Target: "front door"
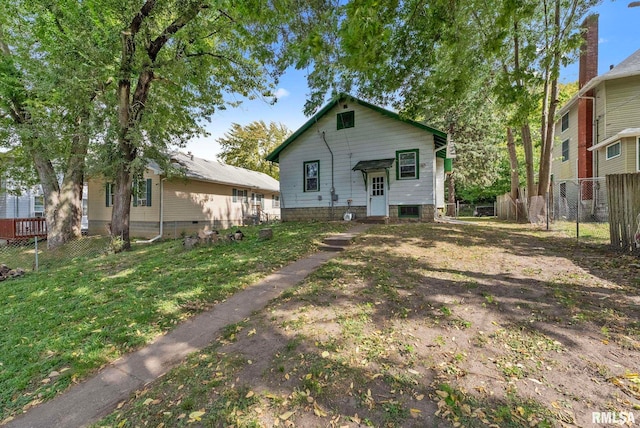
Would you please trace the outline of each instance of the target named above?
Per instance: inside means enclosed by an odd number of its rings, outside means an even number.
[[[369,174],[369,216],[387,216],[387,201],[385,180],[386,180],[384,172],[377,174]]]

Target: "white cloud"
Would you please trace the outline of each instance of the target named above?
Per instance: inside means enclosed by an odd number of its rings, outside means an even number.
[[[608,42],[608,39],[603,38],[599,38],[598,42],[599,44],[603,44]]]
[[[274,94],[274,98],[277,99],[285,98],[286,97],[290,95],[290,92],[287,90],[283,88],[278,88]]]

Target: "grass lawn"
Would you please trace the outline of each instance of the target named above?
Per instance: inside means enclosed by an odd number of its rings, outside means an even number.
[[[635,257],[611,253],[606,247],[584,245],[559,234],[522,225],[483,221],[476,224],[409,224],[377,226],[358,238],[353,246],[315,271],[297,288],[287,291],[249,319],[227,327],[213,346],[192,355],[179,367],[127,399],[96,427],[262,426],[393,427],[516,427],[591,426],[593,412],[633,412],[640,419],[640,378],[637,371],[640,354],[640,262]]]
[[[0,287],[0,421],[20,411],[50,398],[121,355],[145,344],[158,335],[171,329],[174,325],[261,278],[278,268],[314,250],[324,234],[346,229],[343,223],[284,223],[273,225],[274,239],[260,242],[257,237],[258,227],[244,227],[245,240],[237,242],[223,242],[186,251],[180,241],[136,245],[132,251],[115,255],[101,256],[92,259],[68,258],[64,264],[60,253],[56,261],[60,267],[30,273],[23,278],[3,281]]]

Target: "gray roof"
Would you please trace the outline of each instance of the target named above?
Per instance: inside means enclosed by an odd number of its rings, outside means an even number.
[[[559,110],[559,114],[563,114],[568,108],[576,102],[579,97],[584,95],[588,91],[592,89],[600,83],[604,81],[633,76],[640,75],[640,49],[637,50],[619,64],[607,72],[592,79]]]
[[[194,180],[229,185],[246,188],[263,190],[275,192],[279,192],[279,181],[264,173],[259,172],[239,167],[228,165],[217,160],[208,160],[179,152],[171,154],[171,161],[177,164],[184,169],[187,178]],[[154,162],[149,164],[149,168],[154,170],[161,175],[162,172]]]

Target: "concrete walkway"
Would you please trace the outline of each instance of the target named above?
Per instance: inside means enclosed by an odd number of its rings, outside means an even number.
[[[130,394],[158,378],[180,363],[188,354],[202,349],[214,341],[225,326],[241,321],[262,308],[271,300],[277,297],[285,290],[298,284],[322,264],[338,254],[334,252],[321,251],[290,264],[256,284],[238,292],[213,308],[190,319],[138,351],[123,357],[101,370],[94,376],[74,386],[54,399],[39,405],[18,416],[4,426],[13,428],[40,427],[44,428],[61,427],[68,428],[86,426],[97,421],[114,410],[119,402],[129,398]],[[367,230],[371,225],[357,224],[345,233],[354,236]]]

